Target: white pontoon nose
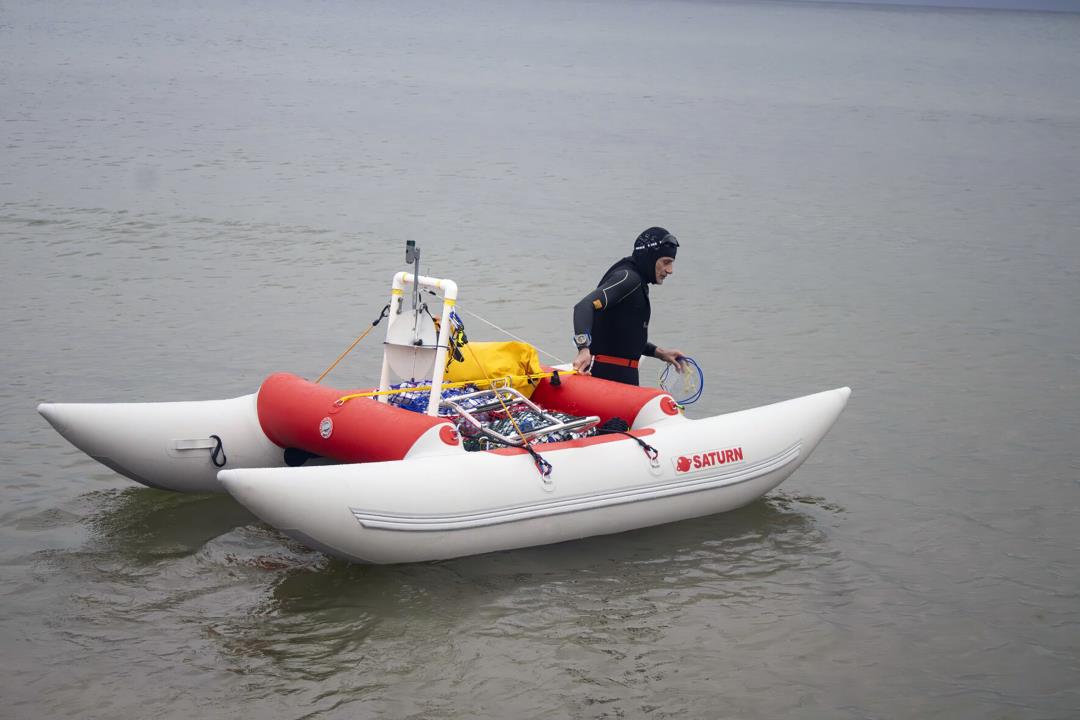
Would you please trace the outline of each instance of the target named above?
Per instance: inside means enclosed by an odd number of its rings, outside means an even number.
[[[71,444],[118,473],[150,487],[187,492],[224,492],[215,475],[223,467],[248,466],[276,467],[284,464],[282,449],[270,442],[259,426],[256,404],[256,394],[226,400],[149,403],[41,403],[37,411]]]
[[[64,435],[65,427],[61,420],[60,405],[52,403],[42,403],[38,405],[37,410],[61,435]]]

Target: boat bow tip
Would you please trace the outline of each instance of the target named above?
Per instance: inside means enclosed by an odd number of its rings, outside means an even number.
[[[66,425],[61,420],[59,409],[60,405],[56,403],[40,403],[37,407],[37,412],[49,422],[57,432],[66,437]]]
[[[231,493],[234,484],[238,482],[241,471],[234,469],[222,470],[217,473],[217,480]]]

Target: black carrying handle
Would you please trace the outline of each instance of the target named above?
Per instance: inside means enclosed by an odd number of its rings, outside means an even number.
[[[215,434],[209,436],[210,438],[216,441],[216,446],[210,450],[210,456],[213,464],[219,468],[224,467],[227,462],[227,458],[223,448],[223,443],[221,437]]]

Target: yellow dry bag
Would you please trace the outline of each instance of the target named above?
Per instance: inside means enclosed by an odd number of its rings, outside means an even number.
[[[515,341],[503,342],[469,342],[461,348],[464,361],[452,361],[448,366],[445,377],[445,382],[475,382],[498,379],[510,376],[512,387],[527,397],[531,396],[535,386],[528,381],[527,376],[544,372],[540,365],[536,349],[527,343]]]

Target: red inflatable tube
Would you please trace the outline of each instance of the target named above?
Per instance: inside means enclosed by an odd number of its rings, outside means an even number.
[[[418,438],[434,426],[451,424],[446,420],[380,403],[371,398],[355,398],[338,407],[334,403],[339,398],[357,391],[344,391],[312,383],[290,373],[276,373],[266,378],[259,391],[257,401],[258,416],[263,432],[274,443],[284,448],[297,448],[342,462],[371,462],[403,459]]]
[[[550,378],[545,378],[540,381],[530,399],[545,409],[559,411],[578,416],[599,416],[603,423],[613,417],[619,417],[632,427],[640,410],[653,398],[668,394],[662,390],[629,385],[587,376],[560,373],[560,385],[553,386]],[[545,372],[551,372],[552,368],[544,368]]]

